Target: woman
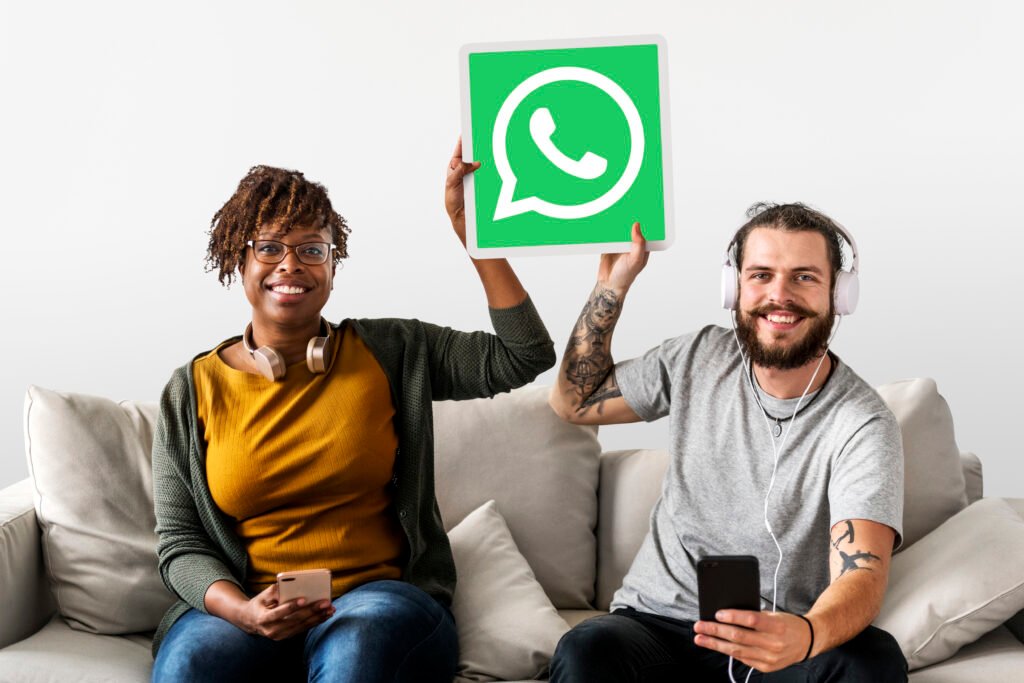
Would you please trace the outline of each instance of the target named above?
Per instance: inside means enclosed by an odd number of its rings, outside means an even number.
[[[459,332],[413,320],[350,320],[328,325],[320,316],[333,288],[336,263],[346,256],[347,225],[331,206],[325,189],[296,172],[259,166],[252,169],[212,221],[208,262],[229,285],[237,270],[252,308],[252,321],[242,336],[229,339],[175,371],[162,396],[153,459],[159,566],[164,582],[180,599],[163,618],[154,639],[154,681],[214,681],[307,678],[318,681],[452,681],[457,661],[457,637],[449,607],[456,573],[434,494],[431,401],[491,396],[525,384],[554,363],[553,343],[520,283],[506,260],[473,260],[485,290],[496,335]],[[331,601],[278,600],[276,573],[313,568],[331,569]],[[457,235],[466,244],[462,177],[480,165],[462,162],[459,142],[448,166],[444,203]]]

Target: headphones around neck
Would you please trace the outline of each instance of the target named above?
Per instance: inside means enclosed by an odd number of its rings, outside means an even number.
[[[859,299],[859,281],[858,277],[859,257],[856,243],[851,234],[840,225],[835,224],[836,231],[844,238],[851,248],[853,260],[850,270],[840,270],[836,275],[833,298],[835,313],[839,315],[848,315],[854,313]],[[736,310],[738,303],[739,267],[731,260],[737,236],[735,235],[726,249],[721,278],[722,306],[728,310]]]
[[[275,349],[269,346],[254,348],[254,342],[252,338],[252,323],[250,322],[247,326],[242,338],[244,348],[253,358],[261,375],[272,381],[278,381],[286,376],[286,365],[283,355]],[[316,336],[310,339],[307,345],[306,360],[307,368],[314,374],[324,374],[327,370],[327,360],[330,354],[330,344],[332,329],[329,323],[321,317],[320,324],[321,332],[327,331],[323,336]]]

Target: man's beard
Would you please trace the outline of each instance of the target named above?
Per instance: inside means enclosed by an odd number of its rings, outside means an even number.
[[[736,317],[737,334],[747,356],[753,364],[767,368],[785,370],[798,368],[821,356],[827,345],[834,321],[835,315],[831,307],[828,313],[823,315],[793,304],[786,306],[765,305],[746,312],[741,311]],[[793,313],[804,318],[804,323],[809,326],[802,339],[794,345],[784,346],[777,344],[766,345],[759,340],[757,334],[757,318],[773,312],[786,312]]]

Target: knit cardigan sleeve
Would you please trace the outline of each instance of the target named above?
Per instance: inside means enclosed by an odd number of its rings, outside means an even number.
[[[428,342],[433,400],[460,400],[492,396],[528,384],[539,374],[553,366],[556,360],[553,342],[532,301],[528,299],[514,307],[489,310],[495,334],[483,332],[460,332],[447,327],[424,324]]]
[[[238,580],[232,573],[224,556],[203,525],[197,503],[196,478],[206,476],[201,472],[200,459],[191,452],[195,447],[191,437],[194,429],[188,373],[184,367],[175,372],[164,391],[160,403],[160,413],[153,444],[153,487],[158,539],[157,551],[159,568],[164,584],[175,594],[195,609],[205,612],[204,598],[208,587],[218,580],[227,580],[240,585]]]

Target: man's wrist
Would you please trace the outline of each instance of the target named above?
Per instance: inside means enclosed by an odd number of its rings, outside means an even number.
[[[630,284],[614,283],[605,280],[598,279],[595,288],[595,292],[603,294],[607,293],[615,297],[616,300],[620,302],[628,292],[630,287]]]
[[[809,630],[809,643],[803,657],[799,662],[804,662],[811,658],[815,642],[815,633],[812,621],[805,615],[796,614],[796,616],[805,622]]]

